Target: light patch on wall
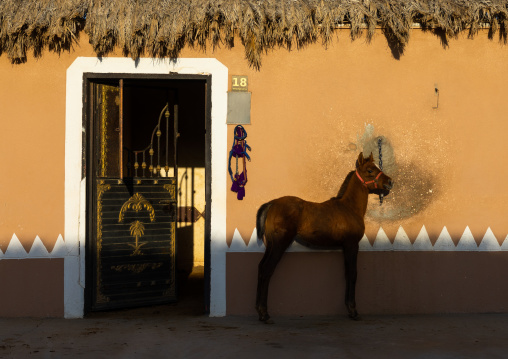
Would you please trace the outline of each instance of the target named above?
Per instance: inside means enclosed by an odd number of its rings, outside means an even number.
[[[446,227],[446,225],[441,232],[437,240],[434,245],[434,250],[445,251],[451,251],[455,250],[456,247]]]
[[[489,227],[486,232],[482,240],[482,241],[478,247],[478,250],[483,251],[499,251],[501,248],[497,239],[493,233],[490,227]]]
[[[412,250],[412,244],[409,238],[403,228],[400,226],[397,232],[394,240],[393,245],[394,250],[398,250],[405,251]]]
[[[360,241],[359,244],[359,250],[361,251],[372,250],[372,246],[366,235],[364,233],[364,235]]]
[[[177,261],[179,269],[186,269],[180,266],[204,266],[205,209],[206,205],[205,194],[205,168],[201,167],[178,167],[178,191],[179,217],[176,234],[179,257]],[[174,169],[170,169],[169,176],[174,176]]]
[[[468,251],[477,250],[477,244],[471,231],[469,227],[467,226],[459,241],[457,245],[457,250]]]
[[[380,251],[389,251],[393,250],[393,246],[383,229],[380,227],[377,234],[376,238],[372,247],[373,250]]]
[[[423,224],[422,228],[419,233],[413,244],[413,249],[417,251],[429,251],[433,249],[433,247],[426,229],[424,225]]]

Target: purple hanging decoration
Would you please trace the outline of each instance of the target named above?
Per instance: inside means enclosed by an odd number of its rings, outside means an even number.
[[[378,137],[378,141],[379,157],[379,168],[382,172],[383,168],[382,151],[382,136]],[[379,195],[380,205],[384,204],[383,203],[384,196],[383,193],[380,193]]]
[[[251,150],[250,146],[247,145],[245,138],[247,137],[247,133],[242,125],[237,125],[234,130],[234,140],[232,148],[229,154],[229,164],[228,169],[232,182],[231,191],[237,193],[237,199],[242,201],[245,196],[245,186],[247,182],[247,178],[246,159],[250,161],[250,157],[247,153],[247,150]],[[231,160],[234,156],[236,160],[236,170],[234,176],[231,167]],[[238,159],[241,159],[243,164],[243,168],[241,173],[239,173],[238,164]]]

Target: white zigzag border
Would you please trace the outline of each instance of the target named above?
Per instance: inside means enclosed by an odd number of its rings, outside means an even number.
[[[504,240],[501,246],[489,226],[478,246],[468,226],[465,230],[456,246],[452,240],[445,225],[436,242],[433,246],[424,225],[412,244],[403,228],[399,227],[393,243],[388,238],[382,227],[380,227],[372,246],[365,234],[359,244],[360,251],[481,251],[508,251],[508,235]],[[28,253],[22,245],[17,236],[14,233],[4,254],[0,249],[0,259],[58,258],[63,258],[69,255],[69,251],[61,233],[57,239],[54,247],[50,253],[37,235]],[[231,245],[226,251],[231,252],[264,252],[265,248],[264,243],[258,238],[256,229],[254,229],[247,246],[237,229],[235,229]],[[288,252],[300,252],[315,251],[295,242],[289,247]]]
[[[382,227],[380,227],[372,246],[365,234],[359,244],[359,251],[477,251],[481,252],[488,251],[508,251],[508,235],[503,241],[501,246],[489,226],[479,245],[475,241],[471,231],[467,225],[457,245],[455,245],[445,225],[434,245],[431,244],[430,238],[424,225],[415,240],[412,244],[403,228],[400,226],[392,243],[387,236]],[[257,238],[257,232],[255,228],[247,245],[236,228],[232,240],[230,247],[226,250],[229,252],[264,252],[265,247],[262,241]],[[288,248],[288,252],[298,252],[317,251],[303,246],[295,242]],[[318,250],[326,252],[330,250]]]
[[[0,249],[0,260],[5,259],[19,259],[42,258],[65,258],[69,253],[67,246],[61,234],[58,237],[54,247],[51,252],[49,252],[39,237],[40,236],[36,236],[30,250],[27,252],[15,234],[14,233],[4,254]]]

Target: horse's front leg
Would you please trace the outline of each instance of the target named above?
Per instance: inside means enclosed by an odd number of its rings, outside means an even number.
[[[349,317],[352,319],[357,320],[360,318],[356,309],[355,294],[355,289],[357,277],[357,263],[358,247],[358,243],[350,245],[344,246],[344,251],[343,249],[345,267],[346,285],[345,302]]]

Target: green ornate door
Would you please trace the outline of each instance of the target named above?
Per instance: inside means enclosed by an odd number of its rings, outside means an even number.
[[[168,91],[167,102],[159,104],[160,117],[135,124],[132,118],[129,123],[124,123],[124,83],[121,79],[117,84],[92,84],[94,136],[93,140],[94,164],[93,194],[92,237],[92,281],[90,309],[94,310],[111,309],[176,301],[175,256],[175,230],[177,207],[176,191],[177,185],[176,145],[178,134],[178,109],[175,99]],[[139,130],[150,126],[149,131]]]

